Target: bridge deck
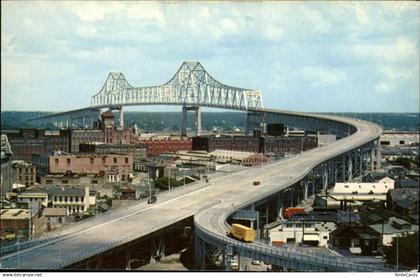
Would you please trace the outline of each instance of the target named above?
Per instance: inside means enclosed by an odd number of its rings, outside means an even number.
[[[210,184],[198,191],[179,196],[171,200],[169,195],[158,198],[158,203],[152,206],[145,204],[140,204],[126,210],[100,218],[95,226],[85,229],[81,224],[80,230],[74,229],[72,234],[55,242],[28,249],[17,254],[11,254],[1,259],[2,268],[17,268],[20,262],[20,268],[35,269],[60,268],[133,239],[137,237],[141,237],[196,213],[202,208],[219,201],[217,205],[203,213],[196,219],[200,226],[219,236],[225,236],[225,231],[223,223],[226,212],[234,206],[248,203],[258,198],[263,198],[274,191],[278,191],[291,185],[302,177],[315,166],[326,159],[333,157],[355,148],[379,137],[381,130],[378,126],[356,120],[348,119],[348,123],[357,126],[359,130],[356,134],[330,145],[312,150],[289,159],[276,162],[264,167],[250,168],[225,176],[212,179]],[[252,182],[257,179],[262,182],[260,186],[252,186]],[[178,189],[175,193],[180,193],[183,189]]]

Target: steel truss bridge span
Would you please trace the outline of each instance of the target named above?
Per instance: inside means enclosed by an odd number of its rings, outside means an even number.
[[[110,73],[102,89],[95,95],[91,98],[91,108],[99,108],[138,105],[149,105],[153,104],[160,105],[202,106],[238,110],[245,110],[259,108],[263,108],[262,95],[260,91],[240,88],[225,85],[214,79],[204,68],[199,62],[184,62],[174,76],[167,82],[162,85],[143,87],[134,87],[129,84],[122,73]]]

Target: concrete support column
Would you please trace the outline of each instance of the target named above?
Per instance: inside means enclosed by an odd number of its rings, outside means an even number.
[[[326,168],[324,168],[323,173],[323,179],[322,177],[323,183],[323,191],[326,192],[328,188],[328,173]]]
[[[187,109],[185,105],[182,106],[182,110],[181,127],[181,136],[186,137],[187,135],[186,126],[187,128]]]
[[[283,192],[280,192],[276,198],[276,214],[277,218],[281,218],[281,214],[283,209]]]
[[[305,201],[308,197],[308,181],[306,177],[301,181],[301,185],[303,181],[304,191],[304,199]]]
[[[376,152],[376,156],[377,166],[376,168],[378,169],[382,167],[381,162],[381,149],[380,144],[378,139],[376,142],[376,148],[375,146]]]
[[[199,107],[197,107],[196,110],[195,124],[196,130],[196,136],[199,136],[201,133],[201,108]]]
[[[245,125],[245,135],[248,135],[250,130],[249,131],[250,127],[249,129],[250,125],[249,127],[250,123],[250,112],[246,112]]]
[[[375,170],[374,163],[374,154],[375,150],[373,149],[372,148],[370,155],[371,171],[374,171]]]
[[[351,153],[350,153],[348,157],[348,158],[347,179],[348,183],[349,181],[350,183],[353,178],[353,155],[355,154]]]
[[[124,127],[124,119],[123,106],[120,106],[119,113],[120,119],[119,119],[120,121],[119,122],[121,127]]]
[[[86,117],[84,116],[83,115],[82,120],[83,129],[86,128]]]

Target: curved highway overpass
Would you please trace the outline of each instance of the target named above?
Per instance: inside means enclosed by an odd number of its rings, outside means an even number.
[[[1,258],[2,268],[49,269],[66,267],[82,260],[156,231],[194,215],[197,236],[208,243],[224,249],[229,245],[244,255],[258,257],[267,263],[278,264],[287,261],[302,265],[311,265],[311,269],[319,267],[320,270],[354,271],[377,271],[386,269],[380,266],[369,266],[344,260],[337,263],[338,259],[322,260],[317,257],[306,254],[274,249],[266,245],[246,244],[226,237],[226,218],[233,212],[289,187],[304,177],[317,166],[376,141],[382,132],[381,128],[375,124],[353,119],[312,114],[288,112],[273,110],[260,110],[260,112],[275,113],[286,121],[293,119],[297,126],[300,120],[303,125],[308,124],[307,118],[312,124],[318,122],[321,127],[329,124],[338,130],[337,126],[352,126],[353,134],[327,146],[313,149],[290,158],[274,162],[264,167],[252,168],[212,179],[210,184],[201,184],[199,189],[194,191],[190,188],[173,190],[159,197],[158,203],[152,206],[142,203],[90,221],[58,234],[56,238],[19,252]],[[305,269],[305,267],[288,264],[289,268]],[[261,182],[260,186],[252,186],[252,182],[257,179]],[[283,257],[277,261],[274,257]]]
[[[258,202],[295,184],[304,178],[309,172],[322,164],[359,148],[378,139],[381,134],[382,130],[378,125],[355,119],[299,113],[287,112],[287,115],[311,117],[312,119],[327,120],[333,122],[337,122],[353,126],[356,131],[351,135],[324,147],[305,152],[291,159],[278,162],[260,169],[260,175],[250,169],[246,178],[241,180],[241,184],[245,182],[244,187],[228,197],[222,198],[219,203],[196,214],[194,220],[197,234],[199,238],[209,244],[225,250],[229,247],[233,248],[240,255],[263,261],[267,264],[275,264],[296,270],[343,271],[378,271],[389,269],[383,266],[377,266],[355,263],[352,259],[313,256],[303,252],[292,252],[283,248],[273,247],[258,242],[249,244],[231,238],[226,235],[228,225],[226,221],[234,212]],[[251,185],[254,180],[260,181],[262,185],[256,186]],[[203,257],[203,253],[199,254],[199,259]],[[199,253],[203,245],[198,247]],[[276,113],[275,109],[269,112]]]

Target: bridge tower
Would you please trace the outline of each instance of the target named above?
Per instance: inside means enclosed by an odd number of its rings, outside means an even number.
[[[186,137],[187,135],[187,130],[186,132],[187,124],[187,112],[190,111],[195,111],[195,127],[196,133],[195,133],[198,137],[201,133],[201,110],[200,106],[189,106],[183,105],[182,108],[182,112],[181,131],[181,136]]]

